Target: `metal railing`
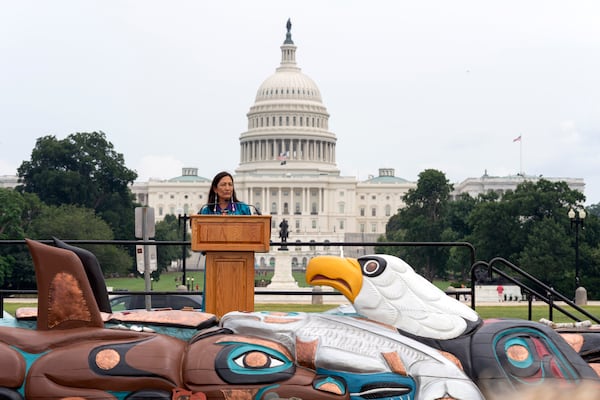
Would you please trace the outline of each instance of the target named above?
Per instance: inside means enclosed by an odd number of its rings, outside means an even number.
[[[470,265],[475,264],[475,248],[471,243],[465,242],[292,242],[278,242],[270,241],[270,247],[275,248],[284,246],[293,247],[313,248],[317,247],[328,248],[327,254],[331,254],[333,247],[351,247],[360,248],[386,246],[393,247],[463,247],[469,252]],[[145,245],[168,246],[190,246],[192,242],[179,240],[174,241],[114,240],[63,240],[63,242],[73,245],[117,245],[128,246]],[[290,291],[286,290],[274,291],[267,291],[258,289],[253,292],[257,295],[290,296],[303,296],[315,294],[308,291]],[[4,308],[4,298],[9,296],[38,294],[36,290],[6,290],[0,289],[0,318],[2,317]],[[167,292],[145,291],[128,291],[125,293],[133,295],[166,294],[170,295],[203,294],[203,291],[171,291]],[[26,245],[25,240],[0,240],[0,246],[15,245]],[[340,292],[319,291],[316,295],[321,296],[339,296]],[[457,297],[465,291],[458,289],[454,291],[448,291],[447,294]],[[38,242],[52,245],[54,240],[37,240]],[[122,294],[124,291],[109,291],[109,294]],[[313,251],[301,253],[302,256],[310,256]]]
[[[461,247],[468,250],[470,261],[470,275],[471,283],[470,288],[457,288],[450,290],[446,290],[446,294],[454,296],[458,299],[461,295],[470,295],[471,308],[476,309],[476,292],[477,280],[476,271],[483,268],[490,279],[495,274],[519,287],[526,296],[528,304],[528,320],[532,319],[533,297],[549,305],[549,319],[552,320],[555,309],[575,321],[580,321],[580,318],[555,301],[559,300],[593,321],[600,324],[600,320],[565,296],[555,290],[504,258],[497,257],[488,262],[475,260],[475,248],[471,243],[465,242],[292,242],[273,242],[269,243],[272,248],[286,246],[302,247],[313,249],[317,247],[330,249],[326,252],[331,255],[332,247],[349,247],[360,248],[384,246],[389,247]],[[125,246],[146,245],[169,246],[190,246],[190,241],[183,241],[103,240],[64,240],[67,244],[76,245],[118,245]],[[268,291],[257,289],[255,295],[292,296],[305,296],[311,294],[310,290],[302,291],[282,290]],[[34,295],[38,292],[34,290],[6,290],[0,289],[0,318],[3,314],[5,297],[20,295]],[[133,295],[165,294],[172,295],[198,294],[202,295],[203,291],[170,291],[166,292],[146,291],[127,291],[126,293]],[[25,245],[25,240],[0,240],[0,246],[13,245]],[[317,296],[339,296],[340,292],[335,291],[318,291]],[[320,255],[312,251],[301,253],[301,256]],[[42,243],[53,244],[53,240],[38,240]],[[124,291],[109,291],[109,294],[120,294]],[[512,274],[505,272],[504,268],[508,269]],[[517,274],[520,279],[513,277]],[[528,283],[533,283],[535,287]]]
[[[600,325],[600,319],[590,313],[559,292],[504,258],[496,257],[488,262],[482,261],[478,261],[473,264],[470,271],[472,296],[471,299],[471,308],[476,309],[475,288],[477,284],[477,269],[484,269],[489,279],[495,274],[519,287],[526,296],[528,304],[528,319],[532,320],[532,305],[534,297],[548,305],[549,321],[553,321],[553,310],[557,310],[574,321],[581,321],[580,318],[556,302],[557,299],[564,302],[567,305],[596,323]],[[512,275],[506,272],[500,267],[504,267],[514,274]]]
[[[528,319],[532,320],[532,303],[534,297],[549,305],[549,319],[552,320],[554,308],[576,322],[581,320],[577,316],[556,302],[557,298],[591,320],[600,324],[600,320],[565,296],[555,290],[504,258],[497,257],[488,262],[475,260],[475,248],[471,243],[465,242],[292,242],[270,242],[270,243],[271,248],[286,246],[300,247],[313,249],[317,247],[330,249],[326,253],[331,254],[331,247],[349,247],[360,248],[385,246],[386,247],[461,247],[468,250],[471,267],[469,271],[471,282],[470,288],[455,288],[451,290],[446,290],[446,294],[458,298],[462,295],[470,295],[471,308],[476,309],[476,293],[475,289],[478,281],[476,275],[477,269],[484,269],[490,279],[495,274],[521,288],[526,295],[528,303]],[[174,241],[112,240],[64,240],[67,244],[76,245],[115,245],[128,246],[145,245],[168,246],[190,246],[191,242],[178,240]],[[309,289],[305,291],[280,290],[268,291],[257,289],[255,295],[292,296],[304,296],[312,294]],[[0,319],[3,314],[5,297],[20,295],[34,295],[38,292],[34,290],[8,290],[0,289]],[[149,291],[127,291],[126,294],[137,295],[162,294],[174,295],[197,294],[202,295],[203,291],[169,291],[165,292]],[[25,240],[0,240],[0,246],[15,245],[26,245]],[[340,296],[339,291],[318,291],[317,296]],[[522,280],[517,279],[496,265],[504,267],[519,276]],[[312,251],[301,253],[301,256],[320,255]],[[123,294],[122,290],[109,291],[109,294]],[[42,243],[53,244],[53,240],[38,240]],[[534,287],[523,280],[533,283]]]

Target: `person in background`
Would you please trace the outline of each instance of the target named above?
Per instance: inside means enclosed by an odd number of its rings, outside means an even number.
[[[213,179],[208,197],[208,203],[200,209],[199,214],[235,215],[251,215],[251,210],[248,205],[239,201],[235,191],[233,177],[230,173],[224,171],[218,173]]]
[[[503,302],[503,297],[504,287],[500,284],[499,284],[496,289],[498,294],[498,298],[499,302]]]

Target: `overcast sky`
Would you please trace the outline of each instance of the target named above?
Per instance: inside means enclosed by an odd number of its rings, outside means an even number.
[[[600,2],[594,1],[371,0],[233,1],[107,1],[0,1],[0,175],[12,175],[24,160],[29,160],[37,138],[50,134],[62,139],[75,132],[103,131],[142,181],[152,177],[167,179],[181,174],[182,166],[199,167],[199,175],[210,178],[220,170],[234,171],[239,162],[239,135],[247,129],[246,115],[262,82],[278,68],[286,21],[291,18],[298,66],[317,83],[330,116],[329,128],[337,137],[337,164],[343,175],[365,179],[383,167],[394,168],[397,176],[414,181],[425,168],[441,169],[452,183],[483,175],[502,176],[518,174],[584,178],[588,205],[600,202]]]

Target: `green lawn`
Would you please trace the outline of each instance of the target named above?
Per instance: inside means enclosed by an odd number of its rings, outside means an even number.
[[[145,291],[145,282],[142,275],[138,275],[134,278],[106,278],[106,286],[112,287],[114,291],[118,290],[141,291]],[[171,291],[176,290],[176,286],[179,285],[182,278],[182,272],[171,272],[161,274],[160,280],[151,282],[152,290],[159,291]],[[204,272],[195,270],[186,272],[186,280],[189,279],[191,284],[193,278],[194,287],[198,285],[199,290],[203,290],[204,278]],[[294,271],[292,275],[300,287],[309,287],[305,279],[305,274],[300,271]],[[265,273],[257,273],[254,280],[258,281],[263,280],[270,281],[274,272],[267,272]],[[435,281],[434,284],[442,290],[446,290],[452,284],[448,281]]]
[[[476,310],[481,317],[485,319],[492,318],[507,318],[528,319],[528,309],[526,305],[518,306],[477,306]],[[542,318],[549,319],[549,307],[546,305],[534,305],[532,308],[532,321],[538,321]],[[571,319],[555,309],[551,320],[555,322],[572,322]],[[600,306],[596,305],[591,306],[582,307],[588,312],[600,319]],[[567,310],[577,316],[582,320],[587,320],[589,318],[570,309],[570,307],[563,307]]]
[[[106,283],[107,287],[112,287],[113,291],[121,290],[138,291],[145,291],[145,281],[142,275],[138,275],[138,277],[132,278],[107,278]],[[176,273],[172,272],[170,273],[163,273],[158,281],[151,281],[152,290],[159,291],[175,291],[182,278],[182,273],[178,272]],[[194,289],[197,284],[199,291],[203,290],[204,282],[204,273],[200,271],[188,271],[186,274],[186,282],[189,278],[190,286],[193,278]],[[303,272],[293,272],[293,276],[300,287],[308,287],[305,280],[305,276]],[[273,275],[273,272],[268,272],[264,274],[256,274],[255,279],[259,281],[263,279],[269,282]]]

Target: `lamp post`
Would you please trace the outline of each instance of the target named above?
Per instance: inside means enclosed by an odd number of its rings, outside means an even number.
[[[572,207],[568,212],[568,216],[570,220],[570,224],[571,230],[575,227],[575,285],[576,289],[575,296],[576,304],[583,304],[587,303],[587,294],[584,288],[580,286],[579,263],[579,229],[584,227],[584,222],[586,215],[585,209],[578,209],[576,212]]]
[[[181,227],[183,220],[183,227],[182,231],[183,235],[183,241],[185,242],[187,238],[187,222],[190,217],[186,213],[180,214],[179,212],[178,217],[178,225]],[[184,285],[187,281],[186,280],[186,246],[184,243],[182,246],[182,270],[183,274],[182,278],[182,282]],[[188,284],[188,292],[189,290],[189,282]]]
[[[576,256],[575,263],[576,271],[575,278],[576,288],[580,287],[579,266],[579,229],[580,225],[583,229],[586,213],[583,209],[579,209],[577,212],[571,208],[568,213],[571,225],[570,225],[572,230],[575,225],[575,252]]]

